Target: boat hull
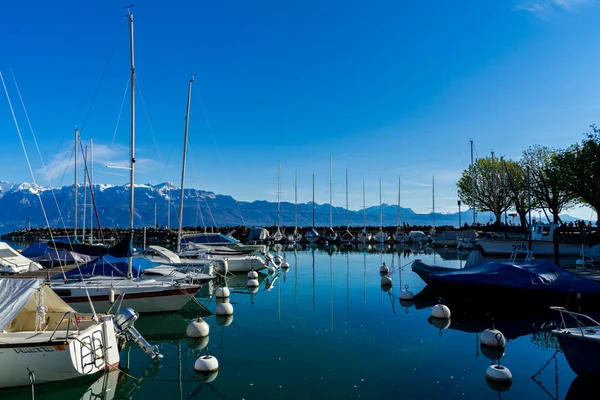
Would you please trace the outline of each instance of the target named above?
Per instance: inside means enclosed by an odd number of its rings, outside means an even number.
[[[574,372],[578,375],[600,375],[600,365],[596,361],[600,356],[600,338],[596,336],[589,338],[578,334],[566,333],[569,331],[553,331],[556,335],[569,365]]]
[[[0,388],[30,385],[28,368],[34,373],[36,385],[46,383],[71,379],[94,374],[110,368],[119,364],[119,354],[112,319],[108,319],[87,329],[72,339],[40,342],[36,342],[30,338],[23,342],[9,345],[3,344],[0,348]],[[11,333],[1,333],[0,340],[9,337]],[[56,336],[64,338],[64,332],[59,331]]]
[[[479,239],[476,245],[483,250],[485,254],[496,255],[510,255],[516,250],[527,250],[529,249],[527,240],[493,240]],[[550,241],[532,241],[532,251],[534,256],[554,256],[554,243]],[[578,256],[581,252],[582,248],[581,245],[560,243],[559,246],[559,255],[564,256]]]

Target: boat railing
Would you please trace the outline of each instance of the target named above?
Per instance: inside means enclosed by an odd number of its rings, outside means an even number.
[[[524,255],[524,260],[521,262],[526,263],[528,263],[533,261],[533,252],[530,250],[522,250],[516,249],[512,251],[511,256],[510,256],[508,261],[509,263],[513,263],[517,262],[517,257],[521,255]]]
[[[55,337],[54,336],[59,330],[65,319],[66,318],[68,317],[67,321],[67,325],[66,334],[64,338],[66,340],[69,336],[71,328],[71,319],[74,315],[76,319],[76,315],[77,314],[72,311],[66,311],[62,316],[56,325],[48,341],[53,341],[51,340]]]
[[[600,326],[600,323],[595,320],[587,315],[570,311],[565,309],[564,307],[551,307],[549,308],[560,313],[562,325],[560,326],[564,329],[568,329],[565,319],[565,314],[571,317],[575,321],[577,325],[576,327],[579,329],[582,336],[585,336],[585,330],[591,326]]]

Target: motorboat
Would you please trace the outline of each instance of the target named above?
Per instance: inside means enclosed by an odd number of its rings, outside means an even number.
[[[559,312],[561,317],[562,325],[558,328],[551,331],[557,337],[562,350],[567,361],[572,370],[578,375],[600,375],[600,366],[596,361],[600,355],[600,323],[589,316],[584,314],[569,311],[562,307],[551,307],[551,309]]]
[[[117,367],[120,361],[119,351],[124,344],[124,340],[130,339],[140,344],[151,358],[156,359],[161,357],[157,348],[148,344],[133,327],[133,323],[137,318],[137,314],[132,310],[125,310],[114,317],[112,315],[78,314],[44,283],[42,279],[5,279],[0,279],[0,368],[0,388],[14,387],[60,381],[87,376]]]
[[[454,247],[458,246],[459,238],[461,238],[461,242],[470,240],[478,236],[475,230],[446,230],[448,231],[443,231],[436,234],[432,237],[432,245],[439,246],[443,246]]]
[[[486,299],[486,301],[527,301],[533,304],[566,304],[573,301],[582,302],[592,302],[600,299],[600,283],[581,277],[570,272],[550,261],[536,261],[520,264],[508,262],[487,261],[461,269],[448,269],[440,270],[440,267],[430,266],[428,272],[423,268],[424,264],[420,260],[413,263],[413,267],[420,266],[426,278],[419,274],[424,280],[429,279],[428,286],[434,286],[441,292],[451,297],[458,295],[465,299]]]
[[[194,244],[192,247],[188,247],[181,252],[181,261],[185,262],[186,260],[204,262],[212,262],[220,266],[221,274],[228,272],[247,272],[253,269],[257,271],[267,267],[267,261],[259,253],[268,258],[268,253],[264,250],[264,246],[260,246],[259,250],[255,250],[250,253],[244,252],[239,252],[234,249],[226,248],[211,248],[207,246]]]
[[[15,250],[5,242],[0,242],[0,274],[4,274],[9,275],[18,274],[30,271],[36,271],[43,268],[40,264],[25,257]]]

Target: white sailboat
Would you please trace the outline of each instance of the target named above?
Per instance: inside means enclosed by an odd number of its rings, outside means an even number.
[[[379,179],[379,191],[380,213],[380,230],[374,235],[373,240],[377,243],[381,244],[387,242],[389,239],[389,235],[383,231],[382,212],[382,206],[381,183],[381,179]]]
[[[199,290],[200,286],[175,280],[138,277],[132,277],[133,261],[131,254],[128,258],[128,276],[116,278],[104,276],[96,276],[91,278],[72,281],[67,280],[60,282],[51,282],[52,289],[76,310],[82,312],[93,312],[90,298],[96,311],[107,313],[112,310],[115,299],[119,298],[121,308],[132,308],[141,313],[176,311],[180,309],[193,298],[194,294]],[[130,54],[131,112],[130,165],[130,210],[129,227],[132,241],[134,226],[134,193],[135,159],[135,79],[133,33],[133,15],[129,12]]]
[[[316,243],[320,240],[320,236],[319,235],[315,229],[315,212],[314,189],[314,175],[313,173],[312,180],[313,189],[312,192],[312,228],[304,234],[304,239],[309,243]]]
[[[340,235],[341,237],[341,242],[344,243],[352,243],[355,239],[354,235],[350,232],[349,227],[349,221],[348,214],[349,210],[348,197],[348,171],[346,168],[346,230]]]
[[[332,157],[330,156],[330,199],[329,227],[326,230],[323,236],[323,239],[328,242],[331,243],[337,242],[339,238],[338,234],[333,230],[332,217],[333,210],[332,199]]]
[[[361,243],[367,243],[371,240],[372,236],[371,234],[367,232],[366,227],[366,215],[365,194],[365,183],[363,179],[363,229],[357,236],[357,241]]]
[[[279,243],[283,241],[285,237],[281,231],[280,223],[281,215],[281,206],[280,202],[281,188],[280,180],[281,180],[280,166],[280,162],[278,162],[278,175],[277,198],[277,216],[278,214],[276,230],[269,238],[272,242]]]
[[[301,241],[302,237],[298,231],[298,214],[297,193],[297,170],[295,173],[295,221],[294,232],[291,234],[287,235],[287,241],[292,244],[297,243]]]
[[[401,225],[401,179],[399,176],[398,183],[398,202],[397,225],[397,231],[393,234],[393,238],[394,242],[399,243],[408,243],[408,235],[402,230]]]

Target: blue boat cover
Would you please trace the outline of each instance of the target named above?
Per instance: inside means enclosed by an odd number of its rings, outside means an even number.
[[[564,293],[576,292],[583,293],[600,293],[600,283],[571,273],[550,261],[544,261],[536,262],[525,265],[517,265],[505,262],[488,261],[459,270],[446,271],[430,274],[431,282],[465,285],[489,285],[509,287],[517,289],[550,291]]]
[[[93,260],[85,264],[64,273],[53,276],[50,280],[58,280],[66,278],[75,279],[87,278],[93,276],[126,277],[128,269],[128,258],[118,258],[107,255]],[[135,277],[142,275],[144,269],[158,265],[150,260],[142,258],[133,258],[132,275]]]

